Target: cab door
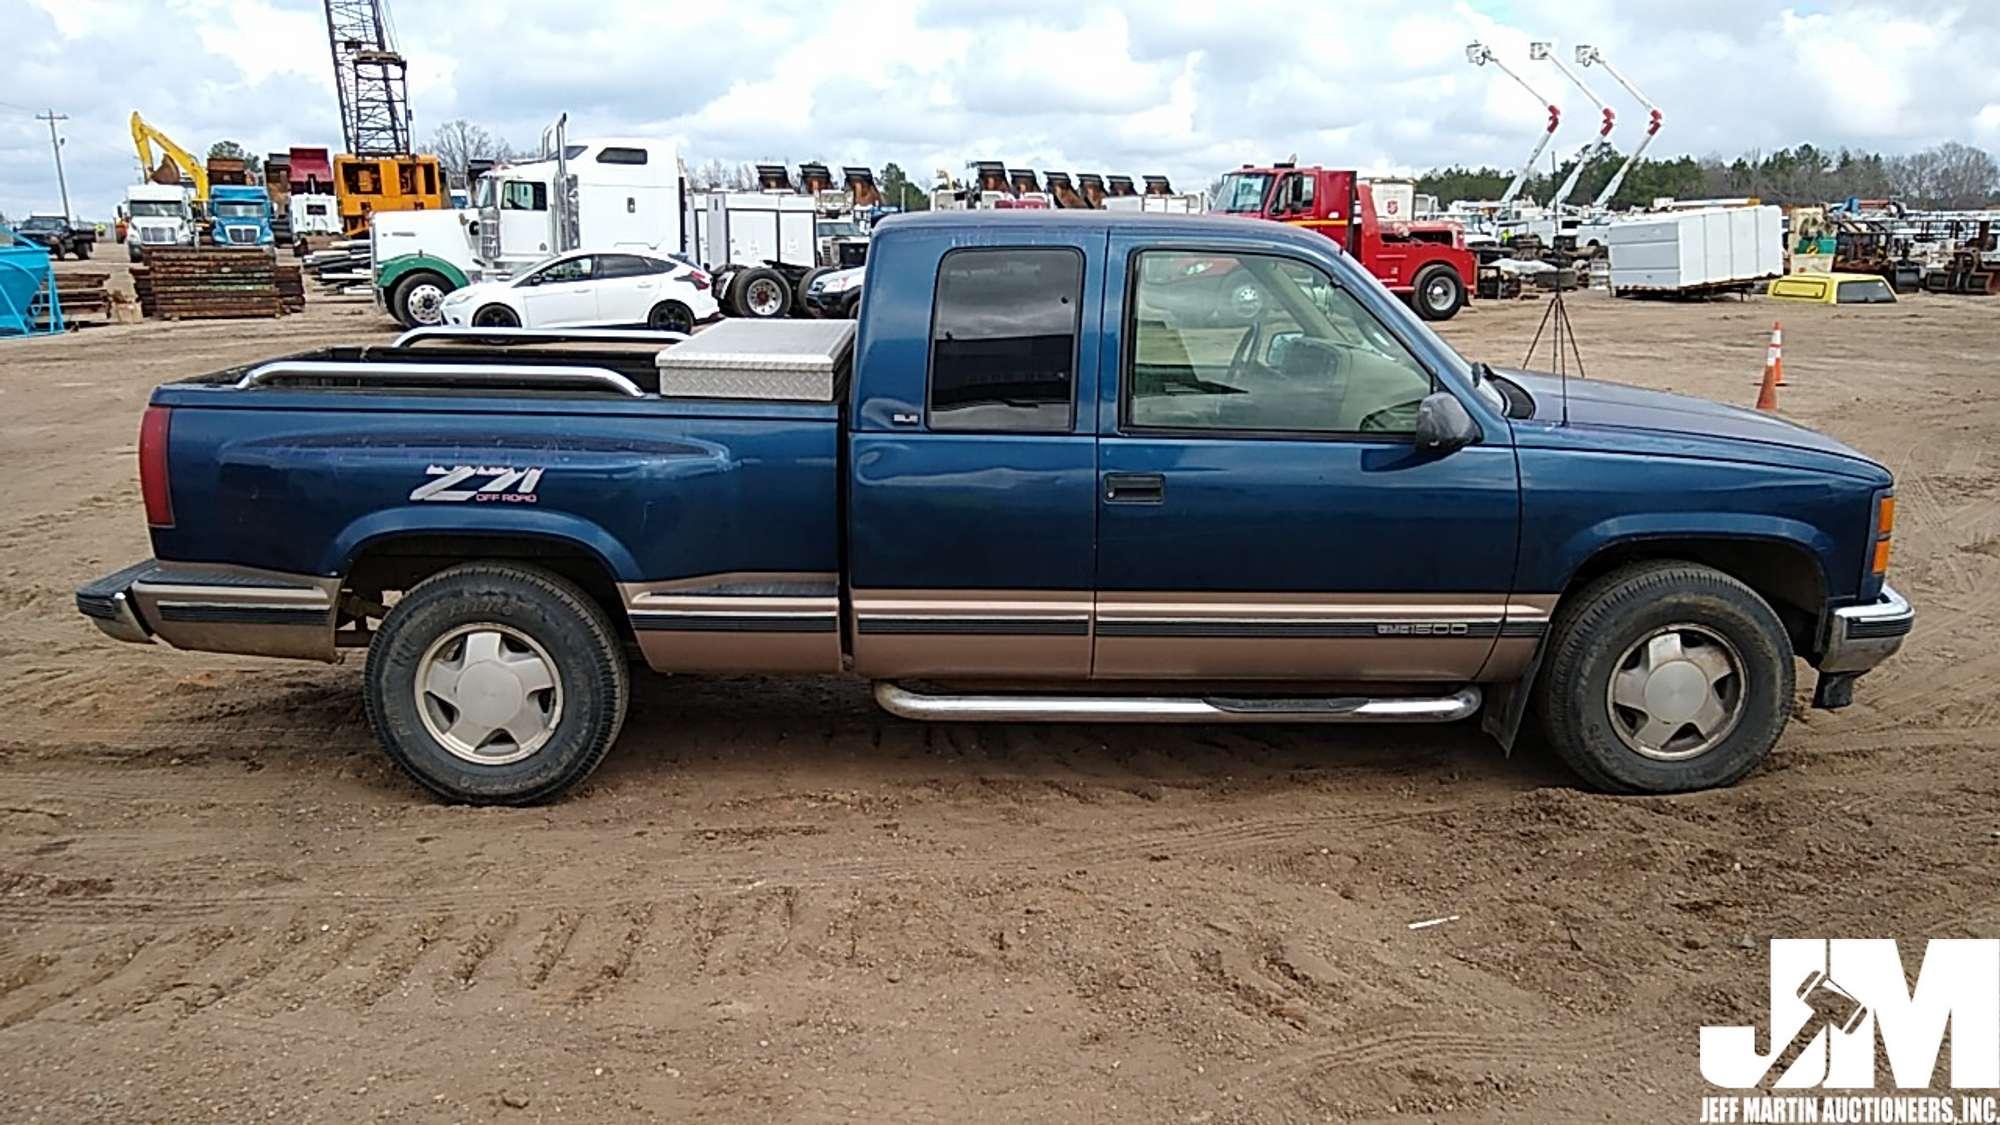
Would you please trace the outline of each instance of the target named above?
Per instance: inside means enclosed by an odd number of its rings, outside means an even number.
[[[583,255],[564,258],[552,263],[529,277],[521,288],[524,327],[551,328],[595,323],[598,316],[598,304],[594,279],[595,256]]]
[[[1108,679],[1466,681],[1478,674],[1508,626],[1519,517],[1518,477],[1507,423],[1476,402],[1467,406],[1486,429],[1482,442],[1440,456],[1419,451],[1413,439],[1416,403],[1445,382],[1393,326],[1380,289],[1352,292],[1318,262],[1261,245],[1188,245],[1164,250],[1115,234],[1108,265],[1128,296],[1119,316],[1108,309],[1100,444],[1095,677]],[[1541,620],[1516,614],[1514,631],[1538,628]]]
[[[1019,224],[990,224],[903,234],[894,272],[871,266],[856,355],[857,382],[849,449],[849,594],[855,671],[870,677],[1081,679],[1089,676],[1094,568],[1097,354],[1103,229],[1092,235]]]

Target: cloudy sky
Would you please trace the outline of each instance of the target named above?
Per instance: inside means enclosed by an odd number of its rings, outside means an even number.
[[[1592,43],[1664,108],[1667,123],[1654,153],[1728,154],[1801,142],[1907,152],[1949,138],[2000,148],[2000,0],[1791,0],[1041,0],[673,2],[669,0],[389,0],[398,48],[408,57],[417,136],[462,116],[524,146],[561,110],[578,134],[649,134],[678,138],[686,160],[899,163],[918,181],[982,157],[1040,169],[1169,174],[1186,190],[1241,162],[1298,156],[1388,174],[1455,162],[1511,165],[1524,157],[1542,121],[1535,102],[1496,71],[1467,64],[1463,46],[1480,38],[1565,108],[1564,152],[1587,141],[1595,114],[1551,66],[1527,61],[1530,39]],[[341,142],[325,32],[318,0],[0,0],[7,47],[0,68],[0,213],[58,207],[44,108],[62,112],[71,199],[81,215],[106,217],[137,169],[125,119],[135,109],[196,153],[227,137],[260,152]],[[1622,115],[1628,145],[1643,115],[1600,70],[1585,76]]]

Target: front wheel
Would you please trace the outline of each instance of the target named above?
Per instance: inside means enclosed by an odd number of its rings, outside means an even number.
[[[1794,653],[1785,626],[1765,600],[1741,582],[1712,568],[1681,562],[1651,562],[1616,569],[1566,598],[1551,634],[1536,703],[1554,750],[1589,784],[1615,792],[1655,794],[1685,792],[1730,785],[1761,764],[1787,725],[1795,686]]]
[[[1463,281],[1452,267],[1435,263],[1420,272],[1413,285],[1413,299],[1416,310],[1424,320],[1441,321],[1451,319],[1466,303],[1466,289]]]
[[[78,245],[75,251],[76,257],[80,260],[86,260],[90,258],[92,253],[92,245],[89,243],[83,243]]]
[[[623,724],[629,692],[629,672],[616,631],[601,608],[575,585],[548,571],[503,564],[466,564],[447,569],[411,589],[390,611],[368,649],[363,691],[367,712],[378,739],[393,760],[423,786],[449,801],[476,804],[527,804],[552,799],[588,776],[604,758]]]
[[[472,316],[471,323],[474,327],[495,328],[520,328],[520,318],[510,307],[494,304],[481,307]]]

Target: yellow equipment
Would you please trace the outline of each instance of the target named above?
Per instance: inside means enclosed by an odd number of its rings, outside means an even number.
[[[156,167],[151,147],[156,142],[167,156],[179,169],[183,176],[193,182],[197,203],[205,203],[209,196],[209,179],[204,165],[163,133],[143,120],[135,109],[130,118],[130,126],[138,157],[146,175],[150,177]]]
[[[344,234],[350,238],[367,236],[370,215],[376,212],[439,209],[448,207],[447,184],[439,159],[432,155],[408,155],[361,156],[341,153],[334,158],[335,191]]]

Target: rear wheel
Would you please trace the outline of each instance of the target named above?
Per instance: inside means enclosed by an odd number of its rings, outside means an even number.
[[[744,271],[732,278],[729,295],[733,311],[739,316],[763,319],[773,319],[785,316],[790,311],[792,294],[783,277],[776,271],[767,267],[760,267]]]
[[[571,582],[551,573],[527,567],[480,563],[452,567],[415,586],[391,609],[368,651],[363,697],[372,727],[390,757],[419,783],[449,801],[479,804],[526,804],[554,798],[590,774],[606,755],[625,718],[630,676],[615,630],[601,608]]]
[[[1553,747],[1578,774],[1597,788],[1630,793],[1674,793],[1729,785],[1747,774],[1766,757],[1788,721],[1795,684],[1794,656],[1787,630],[1767,602],[1742,583],[1708,566],[1656,561],[1614,570],[1566,599],[1551,636],[1536,703]]]
[[[492,304],[480,307],[472,316],[471,323],[474,327],[497,328],[520,328],[520,319],[512,309],[504,305]]]
[[[1424,320],[1439,321],[1448,320],[1462,308],[1466,300],[1466,289],[1463,281],[1449,265],[1433,264],[1420,272],[1415,280],[1412,295],[1416,311]]]
[[[665,301],[655,305],[649,313],[647,320],[647,327],[656,330],[686,333],[692,332],[694,325],[694,316],[687,306],[676,301]]]
[[[80,260],[90,259],[93,247],[91,243],[86,242],[77,244],[75,253],[77,258]]]
[[[438,274],[426,271],[415,271],[397,280],[391,291],[390,308],[397,321],[406,328],[434,326],[442,323],[442,301],[451,288],[448,282]]]

